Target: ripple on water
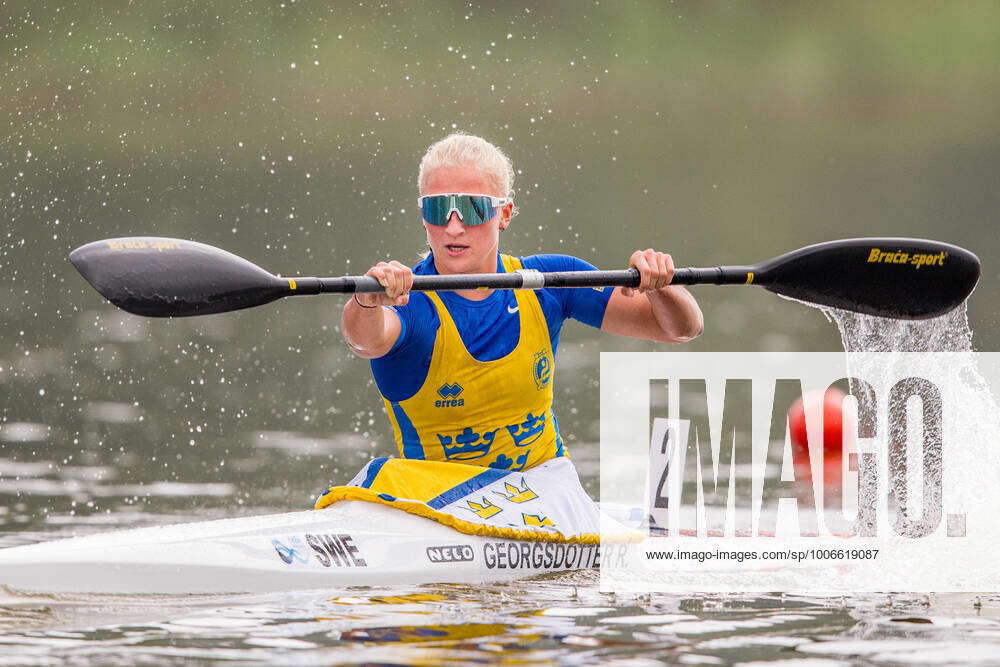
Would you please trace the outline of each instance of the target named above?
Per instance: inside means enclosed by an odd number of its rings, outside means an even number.
[[[255,447],[280,451],[290,454],[304,454],[319,455],[345,449],[353,451],[363,447],[367,450],[369,441],[355,433],[339,433],[327,438],[322,438],[307,436],[297,432],[279,431],[258,431],[253,436],[252,441]]]
[[[51,434],[52,427],[48,425],[40,423],[24,422],[11,422],[0,424],[0,441],[14,443],[31,443],[44,442],[48,440]]]
[[[235,493],[236,485],[229,483],[195,483],[159,481],[142,484],[111,485],[101,484],[100,480],[62,479],[46,479],[29,478],[25,479],[8,479],[0,480],[0,494],[17,495],[25,494],[43,496],[98,497],[103,498],[137,496],[143,497],[186,498],[202,496],[207,497],[228,497]]]
[[[911,664],[963,664],[986,663],[996,664],[1000,651],[1000,643],[971,643],[967,640],[945,641],[930,641],[906,639],[888,640],[834,640],[801,645],[795,649],[806,654],[835,655],[846,657],[867,659],[872,661]]]
[[[31,596],[16,600],[0,598],[0,654],[19,664],[43,658],[63,662],[224,661],[302,664],[349,662],[424,663],[489,661],[498,658],[515,661],[644,664],[657,660],[681,664],[722,664],[768,662],[783,664],[843,664],[859,660],[902,663],[983,662],[1000,650],[1000,643],[975,633],[995,631],[1000,623],[1000,600],[985,599],[977,609],[974,596],[878,596],[822,598],[784,595],[732,596],[609,595],[598,591],[598,572],[583,571],[506,584],[406,586],[245,596]]]
[[[138,406],[129,403],[117,402],[88,402],[85,407],[84,414],[90,419],[99,422],[111,424],[128,424],[140,422],[142,418],[142,412]]]

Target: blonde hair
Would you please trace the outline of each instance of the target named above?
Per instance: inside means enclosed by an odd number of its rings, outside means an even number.
[[[514,169],[510,158],[499,148],[480,137],[459,132],[451,134],[431,145],[421,160],[419,168],[418,185],[421,193],[425,191],[429,175],[434,169],[444,166],[470,166],[480,169],[488,178],[492,180],[504,197],[512,200],[513,196]]]

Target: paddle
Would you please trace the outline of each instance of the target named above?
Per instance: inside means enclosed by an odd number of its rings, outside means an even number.
[[[903,319],[923,319],[942,315],[966,300],[980,276],[980,262],[973,253],[953,245],[927,240],[899,238],[865,238],[834,241],[812,245],[751,266],[677,269],[672,285],[715,284],[760,285],[775,293],[812,303],[879,316]],[[329,278],[279,278],[243,258],[206,244],[169,238],[137,237],[98,241],[76,248],[68,258],[97,291],[118,307],[135,314],[154,317],[181,317],[226,312],[260,305],[288,296],[327,293],[376,293],[384,289],[374,278],[361,276]],[[640,274],[634,269],[621,270],[544,273],[533,271],[499,274],[471,274],[414,276],[413,291],[458,290],[481,288],[510,289],[535,289],[550,287],[638,286]]]

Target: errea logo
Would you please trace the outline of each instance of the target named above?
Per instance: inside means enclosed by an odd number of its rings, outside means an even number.
[[[438,408],[445,407],[459,407],[464,406],[464,398],[457,398],[464,390],[460,384],[456,383],[445,383],[437,389],[437,394],[444,400],[436,400],[433,406]]]

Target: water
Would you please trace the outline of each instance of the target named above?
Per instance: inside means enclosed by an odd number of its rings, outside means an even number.
[[[1000,109],[994,51],[998,8],[992,3],[939,3],[914,13],[909,2],[777,3],[767,9],[731,3],[556,3],[544,6],[423,4],[267,2],[233,11],[230,1],[132,3],[126,11],[79,2],[5,2],[9,65],[0,73],[10,130],[2,137],[5,228],[0,248],[0,547],[124,527],[305,508],[328,483],[347,479],[372,455],[386,453],[389,433],[366,368],[345,350],[336,331],[339,299],[298,300],[231,315],[167,322],[135,319],[105,306],[65,260],[70,249],[96,239],[137,234],[192,238],[224,247],[278,272],[312,275],[355,274],[383,258],[411,260],[424,243],[412,206],[417,160],[430,142],[457,128],[499,140],[516,162],[519,215],[504,238],[512,253],[565,252],[617,269],[635,248],[657,247],[684,265],[746,264],[813,242],[861,235],[946,237],[989,258],[1000,252],[994,221]],[[734,660],[817,658],[810,645],[903,662],[934,659],[937,649],[960,661],[991,642],[993,598],[863,598],[837,601],[786,597],[605,600],[581,574],[499,587],[419,591],[447,599],[341,605],[329,600],[358,591],[231,599],[31,601],[3,606],[0,663],[226,660],[273,662],[429,662],[500,658],[497,646],[532,660],[680,659],[682,652]],[[835,350],[837,335],[816,312],[753,289],[704,287],[698,292],[710,329],[690,350]],[[596,497],[597,351],[656,348],[566,327],[560,352],[556,410],[589,492]],[[469,618],[484,627],[462,639],[405,643],[341,633],[381,627],[465,623]],[[810,615],[812,620],[697,635],[653,630],[681,609],[707,621],[760,621],[782,614]],[[988,270],[971,306],[976,322],[993,322],[1000,300],[996,273]],[[614,608],[592,616],[537,616],[551,607]],[[632,626],[601,622],[622,614],[661,619]],[[995,349],[999,334],[985,326],[977,342]],[[887,620],[933,614],[945,619],[935,624]]]
[[[84,661],[105,664],[185,663],[189,661],[300,664],[363,662],[398,664],[430,664],[508,660],[534,662],[657,664],[663,661],[697,664],[825,659],[815,664],[842,664],[859,659],[896,664],[988,662],[1000,655],[1000,596],[860,596],[828,599],[791,595],[678,597],[651,595],[627,599],[597,593],[594,572],[579,572],[501,585],[404,587],[340,591],[315,591],[261,596],[124,598],[59,596],[0,601],[2,664],[55,664]]]
[[[372,455],[386,453],[389,434],[364,365],[342,348],[332,327],[334,307],[318,301],[319,326],[296,334],[277,326],[290,305],[185,321],[154,321],[131,317],[105,306],[77,313],[57,337],[33,346],[17,344],[0,362],[0,383],[5,395],[0,421],[0,547],[123,528],[306,508],[326,485],[349,478]],[[231,597],[5,597],[0,600],[0,663],[237,661],[270,663],[365,662],[408,663],[505,659],[586,662],[665,660],[690,662],[860,658],[895,663],[989,659],[1000,653],[1000,595],[810,597],[805,595],[611,597],[597,592],[597,572],[576,572],[504,585],[399,587]],[[566,332],[559,358],[562,381],[556,388],[560,421],[588,492],[597,497],[597,351],[611,346],[607,337],[579,335],[580,328]],[[847,350],[902,349],[971,350],[964,310],[928,328],[840,315]]]
[[[926,459],[916,460],[907,448],[892,448],[889,453],[890,462],[906,473],[892,480],[896,499],[904,498],[908,488],[921,488],[923,476],[933,475],[941,482],[923,500],[923,505],[939,505],[943,494],[947,497],[952,511],[964,512],[975,505],[982,511],[995,497],[995,490],[1000,482],[1000,456],[995,443],[996,433],[1000,432],[1000,409],[974,349],[966,309],[963,305],[938,318],[915,322],[897,321],[840,311],[827,311],[840,331],[850,373],[867,379],[877,395],[889,395],[890,387],[886,378],[916,376],[931,380],[939,393],[937,398],[907,403],[907,391],[889,405],[889,410],[911,415],[910,422],[916,421],[918,404],[925,410],[937,410],[946,398],[956,413],[932,421],[925,426],[927,437],[945,441],[945,448],[925,452]],[[863,424],[866,420],[864,401],[858,404],[858,418]],[[852,393],[859,394],[863,390],[852,382]]]
[[[766,595],[616,596],[598,592],[598,573],[584,570],[501,585],[369,588],[242,596],[133,597],[4,595],[0,600],[0,664],[232,662],[299,664],[361,662],[422,664],[506,660],[644,664],[666,661],[690,664],[802,660],[818,665],[860,660],[897,664],[992,661],[1000,654],[1000,595],[860,595],[831,598],[785,593]],[[372,445],[385,436],[361,397],[337,401],[338,411],[260,393],[258,382],[306,382],[299,365],[276,364],[259,376],[240,356],[239,345],[226,330],[176,322],[143,329],[142,321],[114,316],[81,346],[100,352],[73,366],[73,383],[92,388],[89,397],[49,384],[48,400],[79,407],[45,417],[45,406],[22,405],[21,418],[0,424],[0,547],[121,528],[301,509],[326,483],[347,477],[377,448]],[[969,352],[964,312],[926,327],[838,315],[851,353],[880,346],[887,336],[896,336],[889,349],[913,346],[937,329],[952,337],[938,348]],[[594,414],[579,414],[568,405],[566,427],[576,440],[573,451],[586,488],[596,496],[597,446],[583,437],[594,430]],[[136,374],[157,376],[156,387],[135,385],[132,401],[103,400],[102,381]],[[7,387],[30,379],[36,386],[56,375],[58,354],[21,366]],[[567,345],[564,363],[580,378],[594,378],[590,341]],[[187,344],[170,346],[173,327],[189,327]],[[211,376],[237,378],[215,393]],[[319,413],[334,431],[309,426]],[[587,382],[573,396],[583,403]]]

